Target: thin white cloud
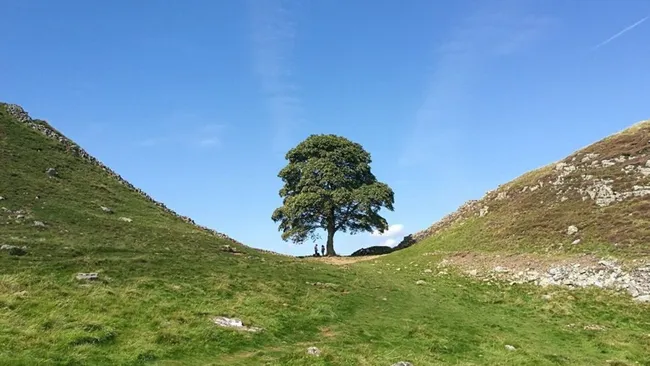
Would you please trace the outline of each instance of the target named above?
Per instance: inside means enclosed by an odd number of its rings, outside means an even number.
[[[625,28],[609,38],[597,45],[592,49],[592,51],[597,49],[611,42],[624,34],[640,25],[650,18],[648,15],[640,20],[629,26]]]
[[[284,151],[290,140],[292,131],[301,124],[302,103],[298,93],[298,87],[293,78],[294,68],[292,64],[292,56],[296,35],[296,8],[300,5],[298,1],[286,0],[250,0],[253,31],[253,47],[255,71],[260,80],[262,91],[267,101],[275,134],[273,140],[274,150]]]
[[[197,143],[201,146],[205,146],[204,147],[219,145],[220,144],[220,140],[216,138],[204,138],[206,139],[202,139]]]
[[[140,141],[139,144],[140,146],[149,147],[160,145],[168,141],[168,139],[167,138],[159,137],[151,137]]]
[[[381,245],[392,247],[398,242],[394,239],[386,239]]]
[[[174,145],[179,145],[187,147],[202,147],[206,148],[211,147],[217,147],[221,145],[222,140],[221,138],[224,125],[211,123],[202,126],[193,131],[185,132],[177,132],[159,136],[146,138],[138,142],[138,145],[144,147],[150,147]]]
[[[376,230],[371,233],[372,236],[385,237],[393,237],[399,234],[403,231],[404,227],[404,225],[400,224],[393,224],[395,225],[390,225],[388,229],[382,233],[380,233]]]
[[[413,127],[399,159],[400,166],[415,166],[425,164],[433,168],[439,164],[447,169],[462,144],[462,138],[467,132],[461,122],[470,109],[472,85],[487,63],[498,57],[505,57],[528,47],[542,36],[544,32],[552,23],[552,19],[538,14],[532,11],[525,0],[501,0],[503,1],[480,2],[473,12],[464,17],[435,52],[436,62],[432,65],[433,71],[425,77],[425,88],[420,106],[415,112]],[[444,159],[434,158],[445,155]]]

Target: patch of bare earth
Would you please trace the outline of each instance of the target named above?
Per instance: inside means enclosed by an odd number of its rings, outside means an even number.
[[[368,256],[346,257],[342,256],[330,257],[310,257],[304,258],[307,260],[316,261],[336,265],[345,265],[354,263],[364,261],[375,259],[382,256],[380,255],[373,256]]]
[[[327,338],[331,338],[336,336],[337,334],[336,332],[329,327],[322,327],[321,329],[320,327],[321,336]]]

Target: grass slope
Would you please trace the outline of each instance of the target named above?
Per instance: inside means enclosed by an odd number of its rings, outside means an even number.
[[[419,256],[417,246],[373,261],[340,266],[274,255],[239,245],[201,229],[173,215],[116,180],[108,172],[67,151],[64,145],[21,123],[0,104],[0,207],[0,244],[26,246],[28,254],[21,256],[0,252],[0,365],[139,365],[390,365],[403,359],[417,365],[459,364],[542,365],[591,365],[613,360],[620,364],[650,364],[650,319],[648,308],[616,294],[593,290],[568,291],[473,281],[449,272],[448,276],[423,271],[441,258]],[[216,327],[210,318],[219,315],[238,317],[265,330],[257,334]],[[77,272],[99,272],[100,280],[89,282],[75,280]],[[320,358],[305,354],[308,346],[318,346],[322,351]],[[241,255],[222,251],[224,243],[236,247]],[[58,178],[50,178],[44,171],[56,167]],[[101,211],[100,206],[113,208],[112,214]],[[517,347],[516,351],[505,350],[506,343]],[[554,292],[551,302],[541,295]],[[34,226],[34,221],[45,222],[45,227]],[[132,222],[120,221],[120,217],[132,218]],[[415,285],[421,278],[427,284]],[[590,329],[595,323],[601,330]]]
[[[560,161],[528,173],[486,194],[482,199],[468,202],[460,209],[424,231],[414,234],[417,241],[435,242],[438,249],[496,252],[507,251],[525,253],[594,253],[624,258],[650,257],[650,157],[650,121],[644,121],[582,149]],[[567,230],[572,224],[579,229],[578,235],[567,235]],[[580,245],[570,245],[575,239],[580,239]]]

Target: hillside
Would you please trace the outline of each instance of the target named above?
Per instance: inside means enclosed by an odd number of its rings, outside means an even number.
[[[557,162],[528,173],[487,193],[483,198],[467,202],[455,212],[447,216],[427,229],[412,235],[416,242],[441,234],[452,235],[450,231],[463,231],[466,241],[452,245],[457,249],[512,251],[541,253],[551,251],[591,253],[595,251],[622,257],[650,256],[650,121],[645,121],[582,149]]]
[[[177,215],[122,179],[42,120],[32,119],[18,106],[0,104],[0,343],[0,365],[338,365],[427,365],[458,364],[540,365],[643,364],[650,364],[650,317],[647,304],[633,301],[623,293],[590,288],[572,290],[523,284],[515,286],[497,281],[477,281],[451,269],[435,269],[447,260],[443,254],[418,252],[428,248],[425,242],[372,261],[333,266],[315,259],[298,259],[253,249]],[[241,319],[244,327],[223,317]]]
[[[516,283],[530,283],[543,286],[558,285],[573,287],[603,287],[626,292],[638,301],[650,303],[650,121],[645,121],[584,148],[562,160],[528,173],[487,193],[483,198],[467,202],[458,209],[427,229],[409,236],[398,249],[408,248],[401,252],[402,259],[408,258],[416,262],[424,260],[420,257],[436,254],[445,259],[438,265],[463,270],[467,275],[485,280],[498,279]]]

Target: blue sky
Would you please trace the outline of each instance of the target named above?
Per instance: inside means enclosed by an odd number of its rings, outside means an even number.
[[[423,229],[465,202],[532,169],[542,166],[649,116],[648,94],[650,90],[650,1],[643,0],[378,1],[362,0],[140,1],[0,0],[2,19],[0,23],[0,100],[22,105],[34,117],[43,118],[137,186],[175,210],[250,245],[291,254],[311,254],[313,244],[297,246],[282,241],[270,214],[281,202],[277,192],[282,184],[276,173],[285,165],[284,153],[311,133],[336,133],[361,143],[373,156],[373,173],[395,190],[395,212],[385,212],[390,224],[395,225],[387,236],[337,234],[335,246],[343,254]]]

